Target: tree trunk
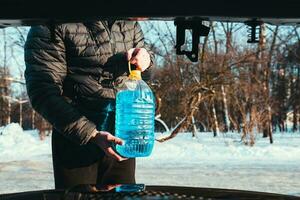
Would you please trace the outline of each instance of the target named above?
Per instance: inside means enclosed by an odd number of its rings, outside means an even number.
[[[229,123],[229,118],[228,111],[227,100],[224,86],[222,84],[221,88],[222,92],[222,97],[224,108],[224,115],[225,113],[224,119],[225,123],[224,132],[228,132],[230,126]]]
[[[279,26],[276,26],[273,36],[271,45],[269,55],[268,61],[265,70],[265,80],[267,100],[267,115],[268,119],[267,124],[267,134],[269,137],[271,145],[273,142],[272,121],[272,112],[270,102],[270,81],[270,72],[272,61],[272,57],[274,52]],[[265,36],[265,24],[264,26],[263,24],[262,29],[263,39]],[[265,43],[265,40],[264,41]]]
[[[195,137],[197,132],[197,128],[195,122],[194,116],[192,116],[192,137]]]
[[[219,133],[219,126],[216,113],[215,104],[216,103],[213,103],[212,112],[213,112],[213,116],[214,124],[213,129],[214,137],[216,137]]]
[[[296,106],[293,106],[293,132],[296,132],[297,130],[298,125],[297,110]]]
[[[22,99],[20,99],[19,106],[19,113],[20,111],[19,116],[19,123],[21,127],[23,127],[22,124],[23,124],[23,120],[22,116],[23,110]]]
[[[31,121],[32,129],[35,129],[35,111],[36,110],[32,109],[32,116],[31,120],[33,121]]]

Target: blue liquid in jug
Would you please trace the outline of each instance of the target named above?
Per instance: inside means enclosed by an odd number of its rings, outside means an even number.
[[[154,126],[155,106],[153,94],[150,89],[145,91],[137,90],[126,90],[118,92],[116,99],[116,136],[122,139],[125,143],[122,145],[116,145],[116,149],[119,154],[125,157],[142,157],[149,156],[152,151],[154,143]]]

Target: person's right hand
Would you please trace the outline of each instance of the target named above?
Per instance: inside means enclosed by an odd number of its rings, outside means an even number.
[[[119,155],[113,150],[112,145],[114,144],[119,145],[123,145],[123,141],[121,139],[114,136],[108,132],[104,131],[98,131],[92,139],[91,137],[91,142],[95,143],[96,144],[104,151],[106,155],[115,159],[118,161],[128,160],[126,159],[128,158],[124,158]]]
[[[144,48],[132,48],[128,50],[126,54],[128,62],[129,61],[131,62],[129,63],[136,65],[142,72],[146,70],[149,66],[150,67],[151,60],[150,55],[146,49]]]

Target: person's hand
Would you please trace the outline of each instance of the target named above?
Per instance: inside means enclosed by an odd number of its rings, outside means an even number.
[[[145,71],[150,65],[151,62],[150,55],[145,48],[131,48],[131,49],[127,51],[126,56],[127,54],[127,60],[131,62],[129,63],[136,65],[138,69],[142,70],[140,71]]]
[[[112,145],[115,144],[119,145],[123,145],[123,141],[121,139],[114,136],[108,132],[104,131],[98,131],[90,141],[96,144],[104,151],[106,155],[115,159],[118,161],[128,160],[126,159],[128,158],[124,158],[119,155],[113,150]]]

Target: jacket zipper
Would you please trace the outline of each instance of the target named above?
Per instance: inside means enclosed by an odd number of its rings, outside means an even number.
[[[106,25],[106,23],[102,21],[101,22],[106,30],[109,36],[110,42],[110,43],[112,47],[113,54],[117,53],[116,52],[115,38],[114,40],[112,36],[113,34],[110,32],[112,31],[108,29],[110,28]],[[113,26],[114,25],[112,25],[111,30]]]
[[[96,37],[95,35],[94,37],[94,32],[92,30],[92,26],[91,28],[88,24],[86,25],[85,23],[85,25],[87,28],[87,30],[92,39],[95,43],[96,47],[94,47],[95,53],[96,55],[97,53],[97,52],[100,47],[100,45]]]

